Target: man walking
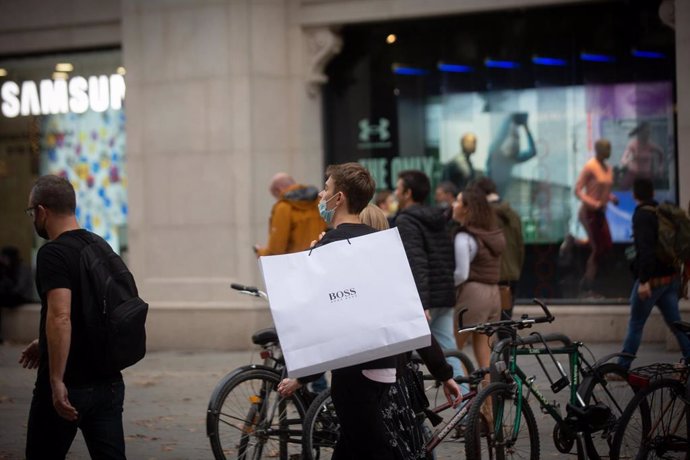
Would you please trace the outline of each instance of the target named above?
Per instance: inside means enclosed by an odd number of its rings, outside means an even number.
[[[316,187],[296,184],[294,178],[283,172],[275,174],[270,183],[270,191],[277,201],[272,209],[269,224],[269,236],[267,245],[263,247],[257,245],[253,246],[257,256],[276,255],[298,252],[309,248],[311,242],[317,239],[321,232],[325,231],[326,227],[318,212],[318,191]]]
[[[79,428],[82,432],[92,459],[125,459],[125,453],[122,416],[125,387],[120,372],[103,370],[99,364],[101,357],[96,356],[88,340],[82,305],[79,244],[86,245],[89,232],[80,228],[75,216],[76,203],[75,192],[70,182],[57,176],[47,175],[39,178],[30,194],[27,214],[32,218],[36,233],[49,242],[40,248],[37,255],[36,282],[41,301],[39,337],[22,352],[19,362],[23,367],[32,369],[38,367],[37,377],[30,410],[27,433],[26,459],[64,459]]]
[[[667,325],[672,328],[687,363],[690,358],[690,339],[684,334],[672,327],[673,322],[681,320],[678,307],[680,282],[679,270],[672,265],[665,264],[657,255],[656,251],[658,238],[659,224],[656,212],[657,202],[653,199],[654,193],[652,180],[645,178],[636,178],[633,184],[633,197],[638,204],[633,215],[633,234],[636,256],[632,268],[637,279],[633,286],[630,300],[631,310],[628,328],[622,352],[636,354],[640,345],[643,329],[654,305],[658,307]],[[626,368],[630,367],[633,358],[620,357],[618,362]]]
[[[399,173],[395,194],[398,201],[400,210],[394,222],[398,229],[409,261],[422,304],[430,321],[431,332],[443,349],[456,349],[453,327],[453,316],[455,301],[454,274],[455,264],[453,244],[446,227],[447,222],[442,209],[428,206],[424,204],[430,192],[430,180],[422,171],[406,170]],[[448,362],[453,366],[454,376],[464,375],[458,359],[452,358]]]

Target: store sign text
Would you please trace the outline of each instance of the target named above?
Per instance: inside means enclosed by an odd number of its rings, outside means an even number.
[[[382,189],[387,188],[391,189],[396,189],[397,177],[400,172],[406,170],[418,170],[424,172],[431,180],[436,180],[438,167],[438,162],[436,158],[428,156],[417,156],[413,157],[395,157],[390,160],[387,158],[365,158],[358,160],[371,174],[377,185],[377,189]]]
[[[3,82],[0,92],[0,96],[2,100],[1,109],[2,115],[8,118],[32,115],[37,116],[71,112],[79,114],[91,110],[97,112],[102,112],[108,109],[120,110],[125,96],[125,82],[123,76],[118,74],[108,76],[104,75],[87,77],[76,76],[68,80],[41,80],[38,84],[33,81],[25,81],[20,84],[10,81]]]

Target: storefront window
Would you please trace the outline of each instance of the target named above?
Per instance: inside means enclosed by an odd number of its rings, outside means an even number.
[[[625,302],[632,282],[624,252],[631,242],[631,217],[635,206],[630,189],[635,176],[647,176],[655,182],[657,200],[677,201],[674,104],[675,88],[674,33],[660,23],[654,2],[645,5],[615,1],[606,3],[564,6],[391,23],[353,26],[343,31],[345,48],[328,68],[329,82],[325,93],[326,111],[327,162],[360,161],[371,170],[380,189],[394,189],[398,171],[417,168],[429,174],[433,185],[449,179],[462,188],[469,173],[494,179],[500,195],[521,215],[523,232],[527,245],[527,258],[518,292],[523,300],[536,296],[564,302]],[[613,192],[620,202],[605,209],[615,248],[599,270],[596,297],[579,289],[587,256],[586,233],[578,219],[579,201],[573,190],[582,166],[592,157],[597,139],[609,139],[613,150],[609,162],[614,172]],[[461,152],[461,139],[468,133],[476,140],[476,150],[467,159]],[[580,245],[560,249],[568,234]]]
[[[121,54],[119,50],[102,51],[7,59],[0,60],[0,171],[3,178],[1,188],[4,218],[0,224],[1,244],[19,247],[23,260],[29,260],[42,241],[33,235],[28,219],[23,213],[31,186],[39,175],[54,174],[67,178],[74,186],[77,196],[77,217],[81,226],[104,237],[116,251],[124,253],[127,247],[126,139],[124,123],[125,70],[121,65]]]

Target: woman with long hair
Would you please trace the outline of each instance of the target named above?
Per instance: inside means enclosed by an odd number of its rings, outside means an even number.
[[[506,246],[504,235],[498,224],[494,213],[483,192],[478,189],[468,189],[459,194],[453,206],[453,219],[459,223],[460,227],[454,238],[454,246],[456,265],[454,276],[456,288],[456,315],[463,308],[468,308],[463,317],[463,325],[469,325],[500,320],[500,297],[498,284],[500,272],[500,257]],[[489,337],[478,333],[471,333],[474,354],[479,367],[488,367],[490,360]],[[457,349],[463,349],[469,335],[456,333]]]

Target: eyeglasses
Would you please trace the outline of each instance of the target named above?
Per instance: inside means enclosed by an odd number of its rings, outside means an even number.
[[[29,207],[24,210],[26,215],[29,217],[33,218],[35,214],[35,211],[38,205],[30,207]]]

